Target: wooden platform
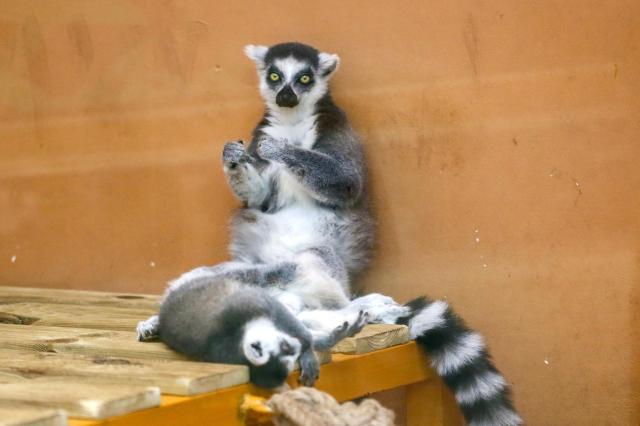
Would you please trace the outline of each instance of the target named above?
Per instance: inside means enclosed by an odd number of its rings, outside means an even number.
[[[202,425],[202,418],[215,418],[215,425],[243,425],[238,409],[240,400],[247,393],[268,396],[268,392],[248,384],[248,368],[242,366],[192,362],[160,343],[140,343],[136,341],[134,329],[137,322],[156,312],[159,301],[158,296],[4,287],[0,287],[0,426],[47,425],[155,425]],[[317,387],[330,393],[341,402],[379,391],[408,385],[408,420],[411,425],[453,424],[448,418],[442,385],[433,376],[427,361],[409,337],[405,326],[368,325],[359,335],[341,341],[330,353],[320,354],[323,363]],[[425,414],[420,394],[430,394],[429,402],[436,408]],[[291,386],[297,386],[297,372],[288,379]]]

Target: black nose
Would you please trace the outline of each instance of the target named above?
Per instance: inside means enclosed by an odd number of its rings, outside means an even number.
[[[276,98],[276,102],[278,106],[291,108],[296,106],[298,103],[298,99],[296,95],[292,89],[288,84],[277,94]]]

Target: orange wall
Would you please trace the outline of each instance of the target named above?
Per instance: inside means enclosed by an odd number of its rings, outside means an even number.
[[[366,142],[376,212],[380,222],[379,250],[372,270],[359,284],[404,300],[425,293],[449,299],[470,323],[485,334],[499,365],[514,384],[517,404],[530,425],[639,424],[640,334],[639,240],[640,230],[640,3],[636,1],[412,1],[324,2],[272,1],[257,7],[246,1],[140,1],[0,0],[0,284],[147,292],[161,292],[166,280],[191,267],[225,260],[228,216],[236,205],[224,183],[218,158],[224,140],[247,136],[262,112],[253,67],[241,52],[243,44],[301,40],[342,55],[342,68],[335,77],[334,92]]]

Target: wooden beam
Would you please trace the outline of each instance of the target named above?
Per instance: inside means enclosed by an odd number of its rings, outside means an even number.
[[[332,362],[322,366],[317,388],[329,393],[339,401],[349,400],[376,392],[428,380],[434,379],[434,375],[428,365],[428,361],[414,342],[362,355],[350,355],[336,354]],[[163,396],[161,407],[112,419],[107,422],[90,422],[71,419],[70,426],[201,426],[204,419],[215,419],[215,424],[220,426],[233,425],[243,425],[242,420],[239,416],[238,407],[244,395],[248,393],[268,397],[270,392],[246,384],[192,397]],[[287,382],[296,388],[298,374],[294,372]]]
[[[64,409],[70,416],[75,417],[101,419],[118,416],[147,408],[158,406],[160,402],[160,390],[156,387],[143,387],[87,384],[89,383],[68,381],[60,382],[45,382],[36,379],[11,383],[0,383],[0,403],[5,404],[11,403],[15,405],[56,408]]]
[[[408,327],[403,325],[379,324],[372,324],[364,327],[361,332],[352,337],[344,339],[337,344],[331,351],[335,353],[354,354],[362,354],[390,347],[408,342],[410,339]]]
[[[406,399],[407,426],[442,426],[444,421],[443,414],[441,381],[431,380],[407,386]]]
[[[454,397],[445,385],[441,380],[431,380],[418,383],[406,387],[406,402],[407,426],[465,426],[464,419],[458,407]]]
[[[192,395],[246,383],[250,380],[247,366],[198,362],[168,361],[99,356],[86,356],[40,352],[31,352],[0,350],[0,382],[12,377],[16,380],[37,378],[60,381],[65,380],[95,384],[114,384],[144,386],[158,386],[163,394]]]
[[[67,413],[61,410],[34,408],[29,408],[22,406],[12,406],[10,405],[4,406],[0,402],[0,426],[67,426]]]
[[[156,295],[123,293],[114,293],[72,290],[20,287],[14,287],[0,286],[0,304],[26,302],[56,304],[69,304],[84,305],[107,306],[127,308],[144,309],[155,311],[159,308],[160,296]]]

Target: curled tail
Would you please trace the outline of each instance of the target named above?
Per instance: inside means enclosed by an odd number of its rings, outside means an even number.
[[[400,319],[396,322],[408,325],[411,335],[430,357],[432,366],[454,394],[468,424],[474,426],[512,426],[524,424],[511,402],[509,385],[494,365],[481,336],[467,327],[462,319],[455,314],[445,301],[431,301],[422,297],[411,301],[407,305],[411,310],[411,314]]]

